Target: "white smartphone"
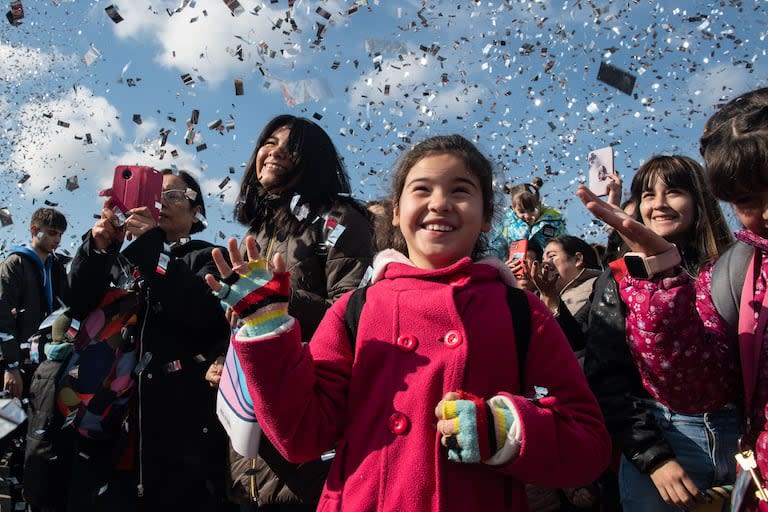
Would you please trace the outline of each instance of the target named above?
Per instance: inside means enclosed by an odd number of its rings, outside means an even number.
[[[612,146],[601,148],[589,152],[587,160],[589,166],[588,177],[588,188],[594,193],[599,196],[604,196],[608,194],[608,186],[610,182],[609,175],[614,172],[614,155]]]

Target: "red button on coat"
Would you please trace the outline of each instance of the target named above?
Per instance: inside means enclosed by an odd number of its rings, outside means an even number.
[[[396,344],[401,350],[406,352],[410,352],[416,349],[418,345],[418,340],[415,336],[411,335],[402,335],[397,338]]]
[[[445,345],[449,348],[455,348],[462,344],[463,340],[462,334],[455,330],[451,330],[446,333],[444,337],[444,341]]]
[[[409,421],[407,417],[402,413],[396,412],[391,415],[389,419],[389,427],[390,431],[394,434],[399,435],[405,434],[409,427]]]

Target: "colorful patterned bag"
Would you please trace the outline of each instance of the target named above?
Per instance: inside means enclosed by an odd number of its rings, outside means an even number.
[[[137,342],[134,335],[139,301],[136,294],[120,289],[111,289],[96,309],[92,311],[81,321],[72,319],[65,335],[74,345],[72,353],[66,362],[58,388],[56,402],[59,410],[65,418],[63,428],[70,426],[78,430],[82,436],[97,439],[109,439],[117,436],[128,412],[128,406],[136,380],[134,373],[137,363]]]

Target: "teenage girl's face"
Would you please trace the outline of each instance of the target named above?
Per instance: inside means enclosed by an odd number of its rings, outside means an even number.
[[[259,182],[264,188],[273,193],[278,193],[293,189],[301,178],[295,170],[294,160],[288,149],[288,140],[290,133],[290,128],[285,125],[276,129],[264,142],[257,152],[256,161],[256,176]]]
[[[463,160],[451,154],[437,154],[422,158],[409,170],[398,204],[394,207],[392,224],[401,230],[407,245],[410,259],[420,268],[431,269],[448,266],[465,257],[469,257],[480,234],[490,230],[490,220],[484,217],[482,190],[479,180],[467,167]]]
[[[668,187],[661,177],[657,177],[652,185],[640,195],[640,212],[643,223],[654,232],[667,240],[680,246],[688,245],[693,236],[693,230],[695,221],[696,209],[693,197],[689,192],[681,189]]]
[[[733,210],[744,227],[764,238],[768,238],[768,187],[764,189],[744,194],[732,202]]]

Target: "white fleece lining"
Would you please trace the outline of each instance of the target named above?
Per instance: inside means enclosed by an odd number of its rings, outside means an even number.
[[[373,263],[373,275],[370,283],[374,283],[381,279],[388,264],[394,262],[401,263],[412,266],[416,265],[403,254],[393,249],[386,249],[376,254]],[[496,268],[502,281],[509,286],[517,287],[517,280],[512,272],[506,264],[496,257],[484,257],[474,263],[487,265]]]
[[[240,342],[254,342],[275,337],[294,328],[295,320],[293,317],[288,316],[286,321],[275,329],[269,332],[253,337],[249,336],[247,333],[249,325],[245,324],[236,332],[235,339]]]
[[[488,404],[492,407],[497,404],[506,406],[512,413],[514,420],[507,434],[507,441],[504,446],[488,459],[482,462],[486,464],[497,466],[508,464],[519,454],[521,445],[521,428],[519,415],[513,403],[509,398],[502,395],[497,395],[488,400]]]

